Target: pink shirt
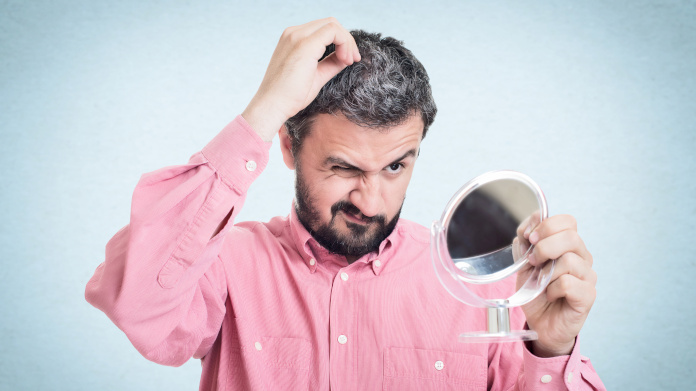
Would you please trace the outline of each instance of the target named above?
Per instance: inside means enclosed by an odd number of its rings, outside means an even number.
[[[428,229],[402,218],[377,252],[366,255],[352,264],[320,247],[298,221],[293,209],[289,217],[277,217],[266,223],[250,222],[232,224],[244,201],[248,187],[267,165],[270,144],[262,141],[240,115],[185,165],[165,168],[143,176],[134,191],[130,224],[117,233],[106,246],[106,260],[97,268],[85,291],[88,302],[106,313],[146,358],[165,365],[180,365],[192,357],[202,359],[201,390],[414,390],[605,389],[587,358],[580,355],[577,346],[570,356],[542,359],[534,356],[520,343],[494,344],[459,344],[458,333],[486,329],[485,310],[466,306],[449,295],[437,280],[430,259]],[[481,295],[509,296],[514,288],[512,280],[503,284],[480,286]],[[524,327],[524,314],[518,309],[513,310],[513,328]],[[231,216],[219,234],[210,238],[231,210]]]

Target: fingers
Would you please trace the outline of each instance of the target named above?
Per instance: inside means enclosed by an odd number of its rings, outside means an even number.
[[[576,254],[591,266],[593,261],[592,257],[576,230],[576,226],[575,219],[570,216],[553,216],[543,221],[530,235],[530,242],[536,246],[530,255],[529,262],[534,265],[542,264],[550,259],[558,259],[566,253],[572,252]]]
[[[531,215],[521,222],[517,229],[517,236],[526,239],[528,239],[531,232],[539,223],[540,217],[540,213],[538,210],[531,214]]]
[[[549,284],[546,290],[546,297],[548,302],[553,302],[561,298],[565,299],[569,306],[579,313],[586,313],[593,303],[596,297],[596,290],[595,285],[588,281],[584,281],[570,274],[563,274]]]
[[[335,50],[336,56],[340,62],[346,65],[350,65],[356,61],[360,61],[360,54],[354,39],[350,33],[333,17],[316,20],[299,26],[290,27],[286,29],[281,39],[286,39],[297,44],[305,44],[309,47],[315,50],[314,56],[318,61],[325,51],[325,47],[331,44],[335,44]]]
[[[513,258],[515,262],[520,258],[524,256],[531,245],[528,239],[530,232],[539,224],[540,216],[539,211],[536,211],[521,222],[518,226],[516,231],[517,237],[513,241]]]
[[[534,231],[528,236],[533,245],[540,239],[565,230],[570,230],[577,231],[577,224],[575,218],[569,215],[555,215],[557,216],[552,216],[546,219],[534,229]]]
[[[336,75],[348,65],[344,61],[339,59],[337,53],[332,53],[325,58],[318,64],[317,68],[317,72],[318,78],[315,83],[319,84],[314,88],[320,88],[332,78]]]
[[[582,312],[591,307],[596,297],[596,290],[597,274],[591,267],[589,263],[573,252],[564,253],[556,262],[551,280],[546,290],[546,298],[549,303],[564,297],[570,306],[580,312]]]
[[[570,275],[580,280],[588,282],[595,286],[597,280],[597,276],[595,271],[590,266],[588,262],[586,262],[575,253],[566,253],[557,260],[554,267],[554,271],[550,281],[553,281],[563,275],[566,274]]]
[[[335,55],[341,62],[347,66],[352,64],[356,61],[355,54],[358,53],[357,45],[352,35],[339,24],[331,22],[323,26],[312,35],[309,39],[315,39],[324,47],[334,43],[335,47]],[[320,58],[324,51],[322,51],[317,60]]]
[[[557,259],[567,253],[574,253],[587,262],[591,266],[593,261],[591,255],[586,248],[583,241],[575,231],[565,230],[544,238],[538,241],[529,257],[529,262],[533,265],[539,265],[551,259]]]
[[[512,245],[511,247],[513,256],[513,260],[516,261],[526,252],[526,249],[523,243],[517,238],[517,237],[513,239]]]

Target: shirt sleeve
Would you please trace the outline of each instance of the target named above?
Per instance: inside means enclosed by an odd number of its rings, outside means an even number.
[[[105,313],[128,337],[137,350],[148,359],[164,365],[181,365],[192,357],[203,357],[216,339],[224,316],[227,290],[223,266],[218,257],[225,235],[241,208],[248,188],[267,165],[270,143],[263,142],[242,117],[238,116],[185,165],[164,168],[142,176],[133,194],[129,225],[120,230],[107,244],[105,258],[87,284],[85,294],[87,301]],[[213,234],[223,225],[219,233]]]
[[[489,345],[488,386],[490,390],[508,391],[512,390],[519,391],[541,390],[554,391],[559,390],[582,391],[605,391],[606,389],[593,367],[588,358],[581,355],[579,347],[579,337],[577,337],[573,350],[569,355],[547,358],[538,357],[531,353],[525,343],[516,342],[496,343]],[[527,329],[524,313],[520,307],[510,308],[511,329]],[[515,280],[510,279],[511,285]],[[514,288],[513,284],[510,289]]]
[[[575,345],[570,355],[547,358],[538,357],[531,353],[525,346],[523,350],[523,368],[518,379],[518,390],[568,390],[572,391],[589,390],[606,390],[599,377],[587,357],[582,356],[579,352],[579,337],[577,337]]]

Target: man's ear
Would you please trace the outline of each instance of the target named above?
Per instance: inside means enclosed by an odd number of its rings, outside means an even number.
[[[295,160],[294,156],[292,152],[292,142],[285,126],[286,125],[282,125],[278,132],[279,136],[280,146],[284,161],[286,165],[289,169],[294,170],[295,168]]]

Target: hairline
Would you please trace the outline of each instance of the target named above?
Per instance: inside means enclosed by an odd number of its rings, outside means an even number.
[[[302,136],[302,140],[297,140],[297,134],[288,135],[291,137],[291,147],[294,154],[299,154],[306,138],[314,131],[315,121],[318,116],[323,114],[335,116],[342,116],[353,124],[356,125],[365,130],[371,130],[383,133],[387,133],[396,127],[405,123],[414,118],[417,118],[421,120],[421,133],[420,142],[424,139],[427,131],[422,112],[414,109],[411,114],[406,117],[401,121],[393,123],[377,126],[364,126],[351,120],[341,112],[335,113],[328,112],[326,113],[318,112],[305,119],[305,130]]]

